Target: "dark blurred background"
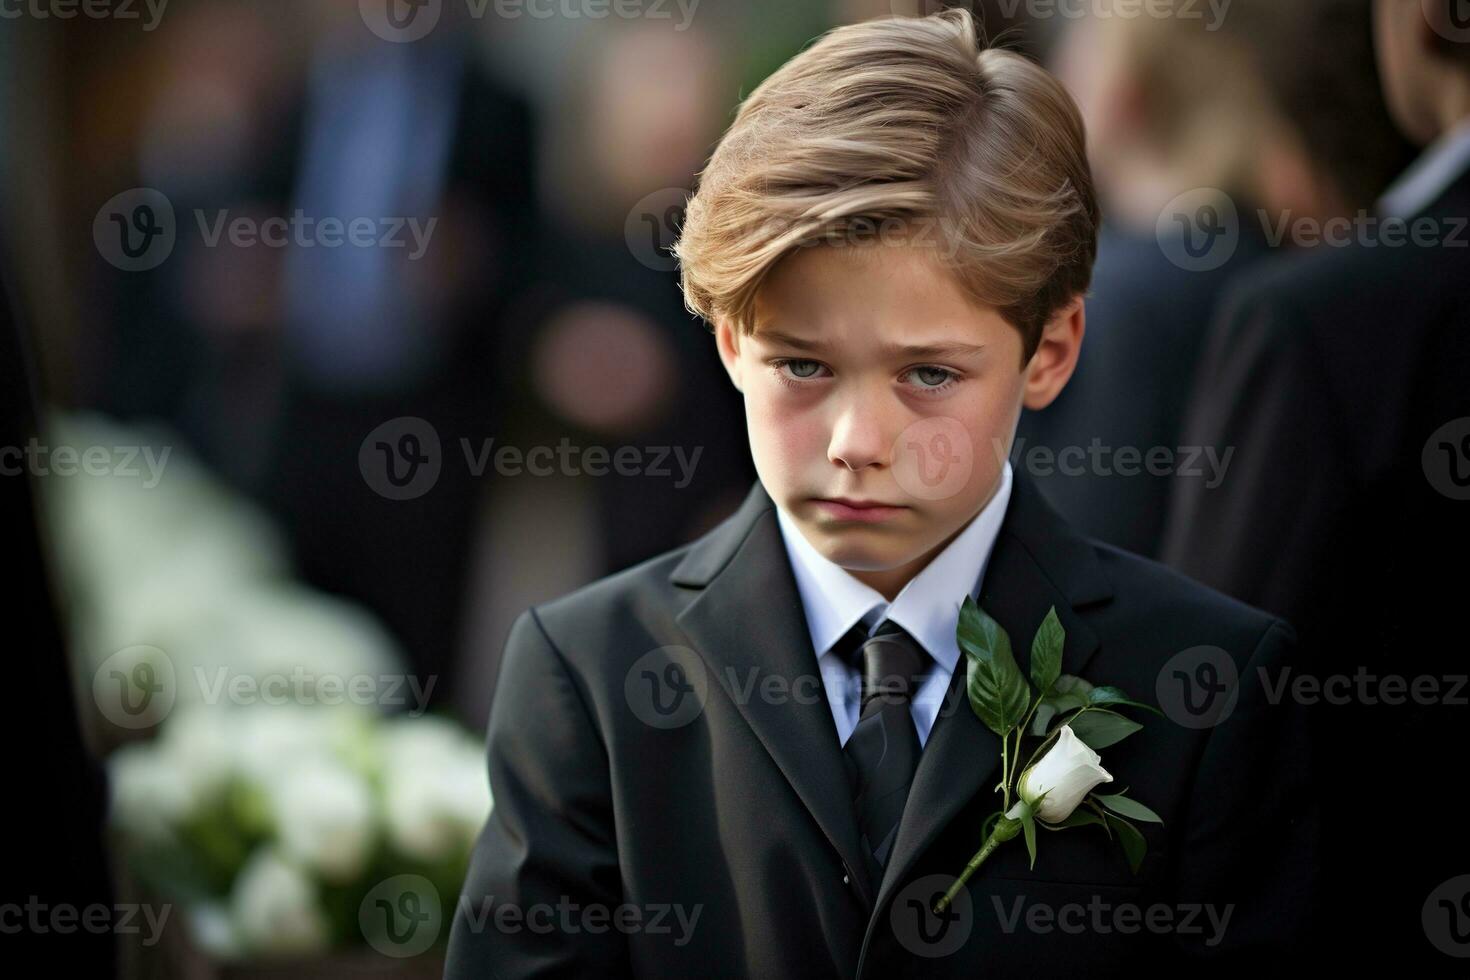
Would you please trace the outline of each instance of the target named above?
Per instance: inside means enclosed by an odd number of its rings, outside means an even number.
[[[40,708],[35,724],[87,734],[65,759],[37,760],[38,772],[98,761],[142,736],[118,728],[92,691],[110,658],[141,644],[158,649],[181,675],[204,663],[263,673],[301,662],[432,680],[416,707],[453,722],[471,742],[483,728],[504,635],[520,610],[692,539],[732,511],[753,481],[741,407],[705,327],[684,310],[670,253],[683,198],[742,95],[824,29],[855,20],[938,9],[919,0],[719,0],[658,4],[659,16],[594,16],[591,5],[331,0],[177,0],[102,17],[35,3],[0,21],[0,235],[12,311],[8,445],[47,445],[170,453],[156,482],[113,464],[70,481],[56,458],[8,516],[37,542],[21,573],[36,585],[26,618],[46,623],[44,676],[54,689],[64,649],[80,706],[75,718]],[[1307,247],[1273,240],[1255,212],[1323,223],[1368,209],[1418,151],[1389,122],[1375,62],[1368,0],[1236,0],[1225,10],[1196,3],[1200,19],[1099,16],[1108,4],[1045,5],[979,1],[989,33],[1051,66],[1074,93],[1085,115],[1106,218],[1080,370],[1052,408],[1023,418],[1016,453],[1079,446],[1180,448],[1190,393],[1215,367],[1202,353],[1229,286]],[[1061,512],[1092,536],[1158,558],[1175,472],[1122,478],[1028,466]],[[1205,189],[1244,214],[1228,257],[1205,262],[1163,217]],[[101,818],[101,789],[55,827],[59,841]],[[202,934],[241,913],[237,895],[194,923]],[[129,972],[178,969],[124,954]]]

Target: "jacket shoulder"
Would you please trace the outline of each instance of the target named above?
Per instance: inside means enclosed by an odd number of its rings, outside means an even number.
[[[1114,586],[1116,612],[1128,623],[1137,622],[1142,629],[1146,623],[1157,624],[1156,629],[1178,634],[1177,643],[1209,643],[1249,653],[1269,631],[1276,629],[1290,645],[1297,639],[1294,627],[1286,619],[1246,603],[1187,576],[1162,563],[1097,540],[1091,540],[1098,560]]]
[[[670,575],[693,545],[685,544],[588,583],[560,596],[532,606],[530,610],[548,631],[563,627],[582,627],[614,621],[621,616],[640,611],[648,612],[658,608],[666,610],[675,588],[670,582]]]

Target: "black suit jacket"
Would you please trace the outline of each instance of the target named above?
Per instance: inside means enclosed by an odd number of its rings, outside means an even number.
[[[1115,784],[1162,815],[1164,825],[1140,824],[1151,849],[1137,877],[1130,873],[1120,848],[1095,827],[1040,833],[1038,861],[1030,870],[1022,840],[1010,841],[968,884],[970,912],[941,933],[919,910],[956,876],[981,842],[981,821],[998,806],[999,740],[975,716],[964,697],[963,660],[928,739],[883,880],[866,882],[840,746],[772,503],[758,481],[738,511],[704,538],[521,614],[510,634],[487,730],[493,812],[478,841],[451,930],[446,976],[458,979],[536,976],[742,977],[1039,976],[1136,976],[1139,968],[1192,962],[1193,973],[1279,960],[1299,937],[1313,904],[1316,814],[1305,784],[1306,744],[1296,711],[1271,707],[1254,675],[1289,663],[1295,635],[1286,623],[1197,585],[1155,563],[1077,536],[1020,471],[984,578],[980,602],[1010,633],[1023,671],[1034,632],[1052,605],[1066,630],[1063,671],[1114,685],[1152,704],[1162,666],[1175,654],[1200,645],[1218,646],[1243,675],[1234,711],[1214,728],[1190,729],[1161,718],[1101,754]],[[1156,902],[1167,904],[1180,930],[1121,932],[1113,923]],[[682,686],[696,700],[663,728],[648,705]],[[599,932],[571,913],[550,929],[544,906],[602,907]],[[1231,915],[1222,940],[1209,944],[1213,931],[1191,902]],[[494,916],[500,905],[516,906],[526,924]]]
[[[1453,495],[1453,476],[1470,481],[1470,446],[1459,436],[1444,441],[1442,427],[1457,420],[1470,428],[1470,174],[1465,174],[1423,213],[1444,241],[1434,246],[1326,248],[1275,264],[1235,291],[1215,328],[1186,425],[1186,443],[1234,449],[1233,460],[1218,488],[1180,480],[1171,504],[1163,559],[1186,574],[1290,621],[1301,636],[1303,674],[1324,688],[1304,697],[1322,765],[1324,862],[1336,929],[1346,935],[1375,935],[1425,967],[1444,969],[1454,962],[1428,943],[1426,903],[1439,883],[1470,871],[1470,840],[1459,826],[1412,808],[1394,828],[1385,860],[1363,862],[1364,813],[1384,813],[1399,797],[1443,791],[1443,746],[1462,744],[1469,695],[1462,621],[1470,540],[1470,502]],[[1462,913],[1456,923],[1463,935],[1470,922]]]

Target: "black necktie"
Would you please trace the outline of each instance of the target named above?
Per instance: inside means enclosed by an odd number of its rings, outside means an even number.
[[[872,857],[867,871],[875,888],[888,858],[922,748],[909,710],[913,695],[931,659],[921,646],[901,627],[885,619],[870,639],[860,622],[839,643],[835,651],[861,673],[861,709],[859,721],[843,748],[865,853]]]

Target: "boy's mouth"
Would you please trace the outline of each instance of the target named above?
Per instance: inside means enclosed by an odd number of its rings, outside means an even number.
[[[813,498],[813,502],[822,513],[835,520],[863,523],[876,523],[892,519],[908,508],[898,505],[891,505],[883,502],[841,497],[837,498]]]

